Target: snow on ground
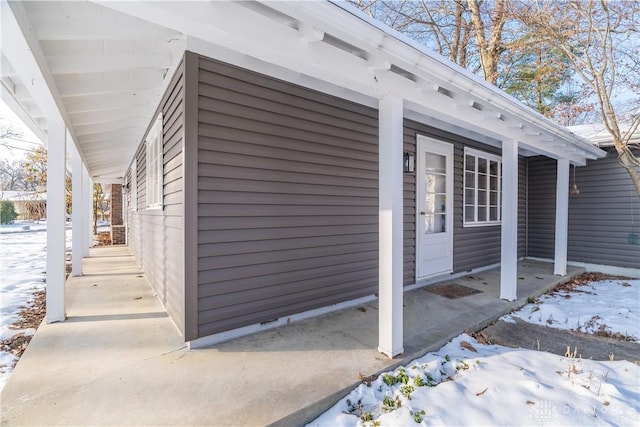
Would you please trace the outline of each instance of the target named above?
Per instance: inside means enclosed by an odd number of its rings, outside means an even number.
[[[562,329],[569,329],[591,334],[595,333],[620,334],[627,336],[636,341],[640,340],[640,280],[606,280],[590,283],[577,287],[575,292],[562,291],[541,296],[537,303],[528,304],[521,309],[502,318],[505,322],[511,321],[515,318],[521,319],[527,322]]]
[[[33,292],[45,289],[46,255],[46,223],[37,224],[18,221],[14,224],[0,227],[0,340],[9,339],[18,333],[24,333],[29,336],[35,333],[34,329],[21,330],[8,328],[10,325],[18,320],[18,313],[22,307],[27,306],[33,298]],[[3,388],[11,373],[15,362],[17,359],[12,353],[0,351],[0,390]],[[67,251],[70,247],[71,231],[67,229]],[[28,226],[28,230],[23,229]]]
[[[544,352],[481,344],[463,333],[435,353],[430,353],[406,365],[379,377],[369,386],[362,384],[308,426],[354,426],[377,425],[383,426],[478,425],[568,425],[577,426],[600,425],[638,425],[640,418],[640,366],[627,361],[602,362],[564,357]]]
[[[600,361],[584,360],[537,351],[482,344],[463,333],[435,353],[430,353],[404,366],[380,376],[369,386],[362,384],[308,426],[362,426],[369,425],[392,426],[445,425],[640,425],[640,366],[627,361]],[[507,321],[516,317],[526,321],[560,328],[594,332],[603,324],[608,332],[640,337],[640,280],[609,280],[587,284],[570,293],[564,292],[542,296],[538,301],[502,318]]]

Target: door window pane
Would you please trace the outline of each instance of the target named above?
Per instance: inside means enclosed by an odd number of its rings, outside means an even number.
[[[427,153],[425,160],[425,172],[433,172],[441,174],[446,174],[446,156],[431,153]]]

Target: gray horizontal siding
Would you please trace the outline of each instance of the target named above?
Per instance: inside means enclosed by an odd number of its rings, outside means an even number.
[[[377,111],[208,59],[199,57],[198,114],[198,335],[202,336],[261,322],[375,293],[377,289],[378,268]]]
[[[163,200],[162,209],[146,209],[146,147],[144,141],[138,148],[135,158],[137,174],[137,201],[131,200],[131,192],[127,193],[128,242],[133,254],[170,317],[184,336],[185,324],[184,269],[183,244],[184,246],[183,195],[183,167],[182,154],[184,134],[184,67],[180,64],[160,104],[160,110],[163,115]],[[127,171],[128,182],[132,182],[131,169]],[[131,209],[131,203],[136,203],[137,210]]]
[[[464,147],[469,147],[501,156],[501,150],[458,135],[454,134],[409,120],[404,121],[404,140],[405,150],[415,154],[417,135],[423,135],[454,144],[454,218],[453,265],[454,273],[461,272],[500,262],[501,227],[496,225],[477,227],[463,227],[463,177]],[[405,284],[415,283],[415,262],[412,267],[406,260],[415,260],[415,201],[416,195],[415,174],[405,174],[404,198],[405,230],[404,250],[405,258]],[[519,166],[518,235],[518,256],[523,258],[526,254],[526,163],[524,157],[519,159]]]
[[[640,200],[626,171],[618,164],[616,152],[609,152],[606,158],[588,162],[586,167],[577,167],[576,172],[576,181],[581,194],[569,197],[569,218],[568,259],[572,261],[625,267],[640,268],[640,245],[629,243],[629,233],[640,234]],[[528,161],[529,175],[529,205],[528,256],[550,258],[554,258],[555,225],[556,163],[553,159],[533,158]],[[574,185],[572,177],[569,185]]]

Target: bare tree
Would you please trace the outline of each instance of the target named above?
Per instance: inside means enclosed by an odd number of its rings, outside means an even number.
[[[12,126],[3,124],[0,127],[0,145],[4,146],[10,150],[11,148],[8,142],[12,139],[21,138],[22,134]]]
[[[513,69],[528,54],[527,49],[537,48],[536,41],[522,34],[523,27],[512,11],[516,0],[494,0],[490,2],[481,0],[406,0],[396,1],[374,0],[353,0],[354,4],[370,15],[448,58],[453,62],[481,76],[486,80],[499,87],[507,87],[514,75]]]
[[[508,9],[507,0],[493,0],[493,11],[481,10],[488,7],[489,3],[482,0],[467,0],[477,48],[479,53],[484,79],[497,86],[499,71],[500,57],[505,48],[503,41],[503,31],[509,16]]]
[[[15,191],[26,190],[25,170],[22,162],[17,160],[11,161],[7,159],[0,160],[0,190],[5,191]]]
[[[638,144],[633,142],[632,137],[640,128],[640,63],[638,59],[640,54],[640,4],[633,0],[610,2],[603,0],[569,0],[562,2],[542,2],[530,3],[520,18],[545,42],[562,50],[568,59],[574,72],[581,78],[589,97],[595,98],[602,122],[612,137],[620,164],[629,174],[640,197],[640,161],[637,154]]]

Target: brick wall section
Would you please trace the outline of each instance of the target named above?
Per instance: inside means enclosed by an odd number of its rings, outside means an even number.
[[[125,228],[123,220],[123,209],[122,188],[122,184],[111,184],[111,236],[112,244],[116,245],[125,244],[126,242]]]

